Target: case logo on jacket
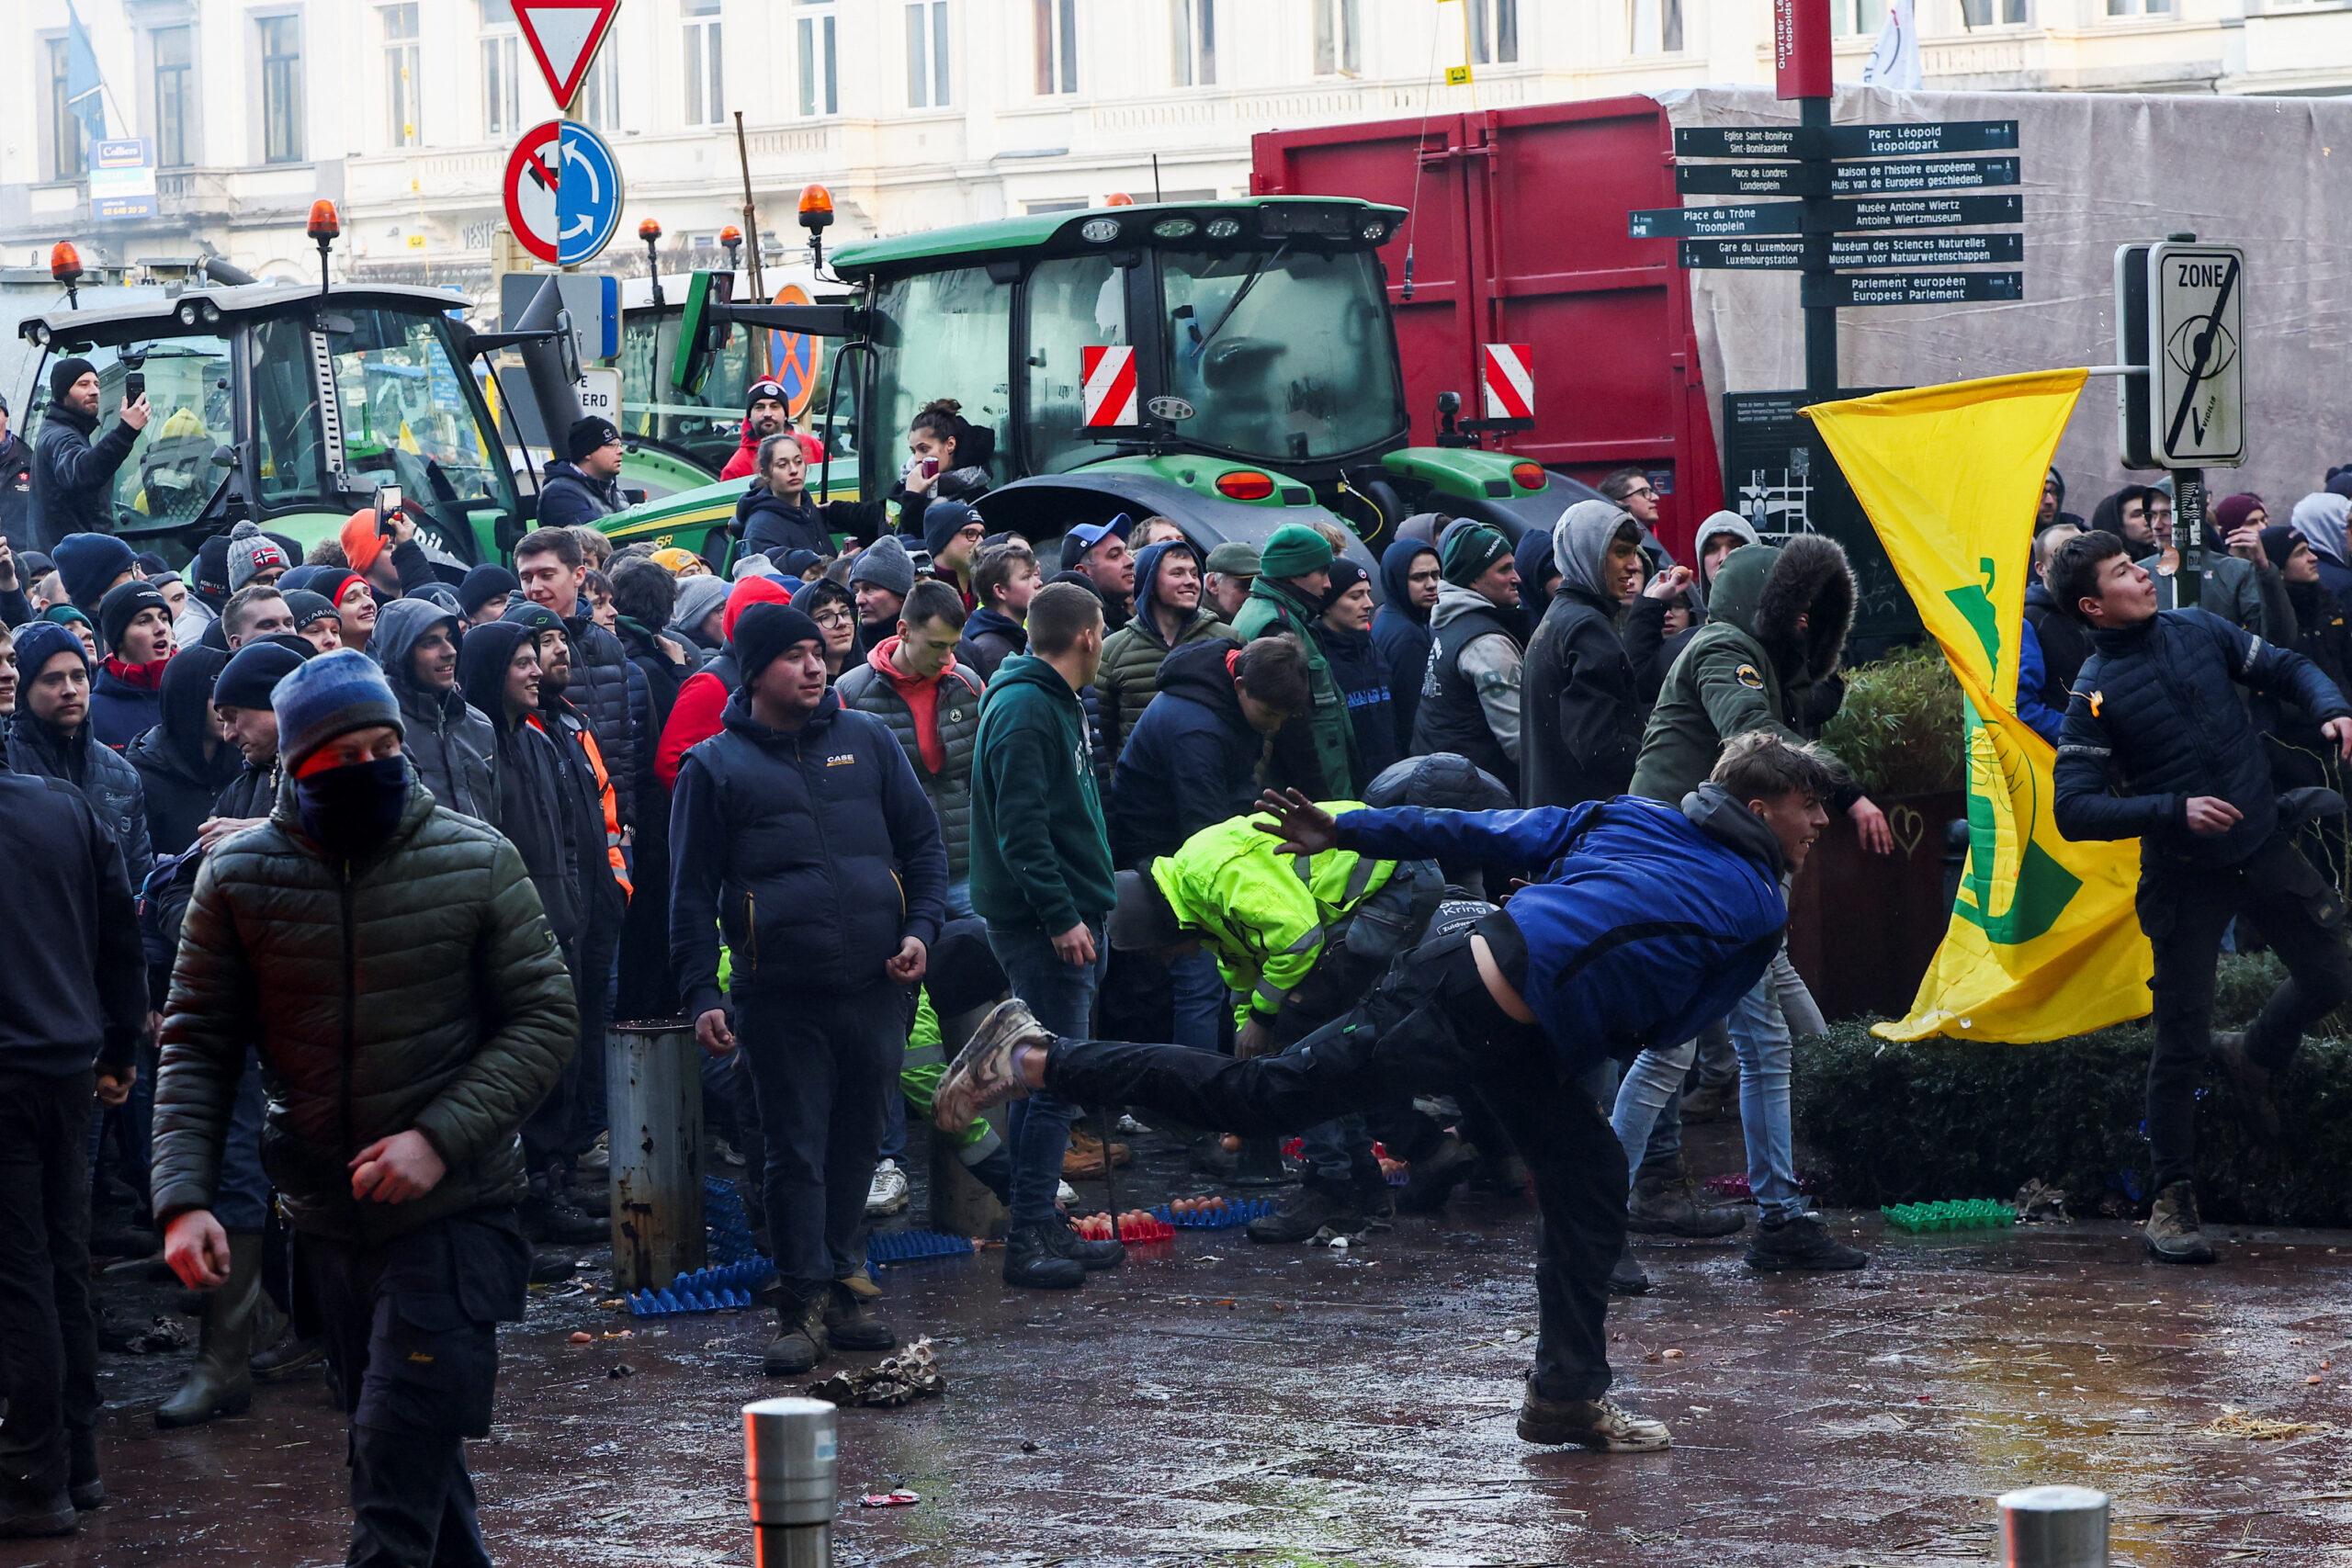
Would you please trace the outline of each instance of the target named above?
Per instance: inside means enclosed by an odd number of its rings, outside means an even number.
[[[853,765],[858,761],[854,753],[839,753],[828,757],[825,764],[828,768],[847,765]]]

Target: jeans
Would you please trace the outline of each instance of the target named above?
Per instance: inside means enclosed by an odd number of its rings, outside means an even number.
[[[2245,1032],[2245,1053],[2258,1065],[2276,1070],[2290,1060],[2305,1031],[2352,994],[2352,960],[2343,944],[2345,902],[2282,831],[2236,867],[2219,870],[2186,866],[2145,855],[2136,902],[2141,924],[2153,947],[2154,1041],[2147,1077],[2146,1116],[2156,1188],[2193,1179],[2195,1153],[2195,1091],[2211,1047],[2210,1029],[2217,955],[2224,930],[2233,919],[2245,919],[2262,932],[2290,975]]]
[[[0,1488],[24,1506],[43,1505],[67,1489],[73,1445],[86,1444],[101,1404],[96,1381],[97,1350],[88,1251],[90,1216],[88,1146],[96,1075],[87,1069],[60,1077],[0,1071],[0,1393],[6,1396],[6,1418],[0,1418]]]
[[[1241,1061],[1185,1047],[1062,1039],[1048,1051],[1046,1091],[1082,1103],[1130,1103],[1245,1134],[1272,1134],[1409,1100],[1416,1091],[1446,1090],[1475,1098],[1506,1131],[1533,1176],[1539,1213],[1538,1296],[1540,1328],[1531,1384],[1545,1398],[1595,1399],[1610,1386],[1606,1332],[1607,1279],[1625,1237],[1623,1156],[1599,1109],[1563,1076],[1552,1045],[1539,1031],[1509,1019],[1494,1003],[1476,972],[1467,931],[1427,941],[1396,966],[1356,1008],[1284,1053]]]
[[[1091,1032],[1094,1001],[1109,951],[1101,921],[1088,921],[1098,954],[1092,964],[1075,965],[1064,963],[1042,930],[990,925],[989,943],[1014,995],[1054,1033],[1080,1039]],[[1010,1220],[1016,1226],[1051,1222],[1069,1131],[1080,1108],[1050,1090],[1015,1100],[1008,1115],[1006,1142],[1012,1157]]]
[[[1750,1188],[1762,1219],[1792,1218],[1805,1210],[1794,1172],[1791,1100],[1792,1037],[1777,995],[1773,974],[1770,972],[1734,1005],[1728,1026],[1739,1064],[1739,1093]]]
[[[352,1417],[347,1455],[354,1520],[346,1568],[488,1568],[463,1440],[489,1434],[497,1368],[496,1323],[522,1318],[531,1253],[511,1208],[464,1212],[373,1247],[298,1237],[297,1260],[312,1292],[322,1337],[341,1408]]]
[[[951,881],[946,892],[947,917],[950,920],[972,918],[974,914],[970,897],[968,878]]]
[[[779,1275],[786,1281],[802,1287],[847,1278],[864,1267],[865,1203],[874,1172],[886,1101],[899,1097],[897,1076],[905,1050],[904,992],[883,983],[849,995],[811,990],[775,997],[738,992],[733,998],[740,1048],[752,1072],[763,1145],[763,1207]]]
[[[1171,1038],[1179,1043],[1214,1052],[1220,1049],[1231,1010],[1230,994],[1214,955],[1204,951],[1177,960],[1166,965],[1173,996],[1174,1011]]]
[[[257,1049],[249,1047],[244,1066],[234,1093],[213,1196],[212,1212],[224,1231],[261,1232],[268,1222],[272,1186],[262,1166],[261,1144],[266,1099]]]

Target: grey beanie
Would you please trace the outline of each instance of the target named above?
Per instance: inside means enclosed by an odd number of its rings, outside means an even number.
[[[230,532],[227,552],[227,579],[232,593],[247,586],[260,571],[273,568],[283,570],[292,566],[285,551],[251,520],[240,520]]]
[[[731,590],[729,581],[715,575],[700,575],[678,581],[670,625],[692,631],[714,611],[724,607]]]
[[[870,582],[902,598],[910,592],[915,581],[914,565],[904,547],[896,536],[886,535],[857,556],[849,575],[849,581],[853,588],[860,583]]]

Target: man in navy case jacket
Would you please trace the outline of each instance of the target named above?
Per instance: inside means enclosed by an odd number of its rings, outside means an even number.
[[[1477,1099],[1507,1132],[1533,1175],[1541,1223],[1537,1280],[1541,1331],[1517,1428],[1524,1440],[1629,1453],[1668,1448],[1668,1428],[1607,1399],[1606,1281],[1624,1239],[1626,1161],[1606,1119],[1577,1081],[1598,1060],[1688,1038],[1758,982],[1777,953],[1787,917],[1781,889],[1827,822],[1826,803],[1845,781],[1836,763],[1815,749],[1758,731],[1729,741],[1710,780],[1676,807],[1634,797],[1517,811],[1472,813],[1411,808],[1351,810],[1335,818],[1296,794],[1263,798],[1285,853],[1309,855],[1339,847],[1378,858],[1475,862],[1532,876],[1502,908],[1400,956],[1371,996],[1350,1013],[1279,1055],[1240,1060],[1177,1046],[1071,1040],[1046,1032],[1017,1001],[1001,1004],[958,1056],[937,1094],[935,1120],[953,1129],[989,1105],[1040,1089],[1080,1102],[1130,1104],[1243,1133],[1279,1132],[1438,1089]]]

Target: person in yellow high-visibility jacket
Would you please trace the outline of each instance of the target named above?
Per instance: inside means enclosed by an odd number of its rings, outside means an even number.
[[[1367,990],[1395,954],[1417,942],[1437,907],[1442,884],[1434,863],[1382,861],[1335,849],[1311,857],[1284,855],[1250,816],[1239,816],[1202,829],[1142,872],[1121,872],[1107,935],[1113,948],[1150,952],[1165,960],[1205,947],[1237,999],[1237,1056],[1250,1057],[1283,1049],[1345,1011]],[[1304,1130],[1306,1178],[1276,1212],[1250,1224],[1252,1240],[1305,1241],[1322,1232],[1357,1233],[1390,1211],[1388,1197],[1362,1116],[1351,1115]],[[1350,801],[1326,804],[1334,814],[1358,807]]]

